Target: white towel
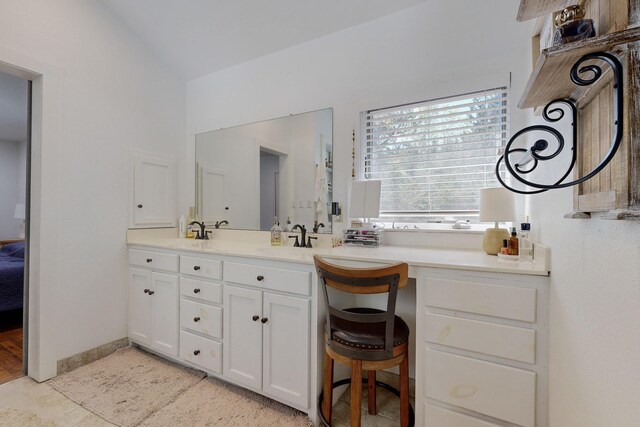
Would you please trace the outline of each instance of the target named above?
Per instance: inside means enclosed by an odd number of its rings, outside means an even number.
[[[314,198],[316,213],[319,214],[319,220],[323,218],[322,214],[326,204],[327,186],[326,173],[326,169],[323,161],[318,165],[316,165],[315,181],[314,186]]]

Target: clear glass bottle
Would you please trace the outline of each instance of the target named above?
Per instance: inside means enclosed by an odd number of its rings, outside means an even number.
[[[521,229],[519,239],[519,260],[526,262],[533,262],[533,245],[529,235],[530,235],[530,223],[521,223]]]
[[[272,227],[271,228],[271,245],[274,246],[281,246],[282,244],[282,230],[277,219],[277,217],[274,217],[274,222]]]

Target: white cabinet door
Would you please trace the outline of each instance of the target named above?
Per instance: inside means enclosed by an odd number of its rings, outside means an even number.
[[[174,226],[176,213],[175,192],[176,187],[174,162],[170,160],[139,155],[134,157],[133,186],[132,226],[136,227],[153,226]]]
[[[229,219],[229,210],[228,183],[225,178],[226,171],[198,163],[198,168],[199,172],[198,177],[198,209],[201,217],[206,223]]]
[[[129,268],[129,337],[139,343],[150,345],[150,299],[148,294],[151,284],[151,271],[138,268]]]
[[[309,300],[264,292],[263,300],[263,315],[267,320],[263,327],[264,346],[263,361],[263,391],[269,394],[302,407],[307,407],[308,403],[309,359]]]
[[[178,357],[178,345],[179,323],[178,315],[179,311],[179,293],[178,276],[175,275],[151,272],[151,285],[150,289],[151,311],[150,321],[151,327],[151,347],[156,349],[168,355]]]
[[[223,375],[240,384],[260,390],[262,385],[262,310],[262,292],[226,285],[223,290],[224,300],[223,336],[225,341],[223,348]]]

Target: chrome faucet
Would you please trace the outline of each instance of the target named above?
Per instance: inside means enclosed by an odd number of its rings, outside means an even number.
[[[218,229],[223,225],[226,224],[228,225],[230,223],[226,220],[221,220],[223,221],[216,221],[214,225],[215,228]]]
[[[196,230],[196,235],[195,239],[203,240],[207,240],[209,239],[208,234],[209,233],[206,229],[206,225],[204,221],[200,222],[196,221],[194,221],[189,224],[191,225],[198,225],[200,228],[200,230]]]
[[[305,241],[306,233],[307,231],[305,226],[303,225],[297,224],[293,226],[291,230],[293,231],[297,229],[299,229],[301,233],[301,244],[298,246],[304,248],[305,246]],[[297,237],[296,240],[297,242]]]

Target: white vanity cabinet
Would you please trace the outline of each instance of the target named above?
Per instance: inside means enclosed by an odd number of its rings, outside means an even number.
[[[133,156],[131,207],[130,220],[130,228],[167,227],[175,226],[177,209],[176,202],[176,190],[175,161],[172,159],[137,154]]]
[[[178,255],[158,252],[130,249],[129,254],[130,267],[129,272],[130,279],[129,286],[129,338],[135,342],[172,357],[177,357],[178,351]]]
[[[223,342],[223,306],[222,261],[216,258],[181,255],[180,260],[180,358],[200,367],[209,372],[222,374]]]
[[[247,263],[225,262],[224,267],[224,345],[223,376],[236,383],[246,386],[304,410],[309,407],[310,315],[311,272],[269,267]]]
[[[432,427],[464,426],[477,427],[504,426],[547,427],[546,407],[547,373],[547,321],[548,279],[543,276],[492,273],[428,268],[424,270],[417,291],[417,320],[416,409],[417,425]]]

